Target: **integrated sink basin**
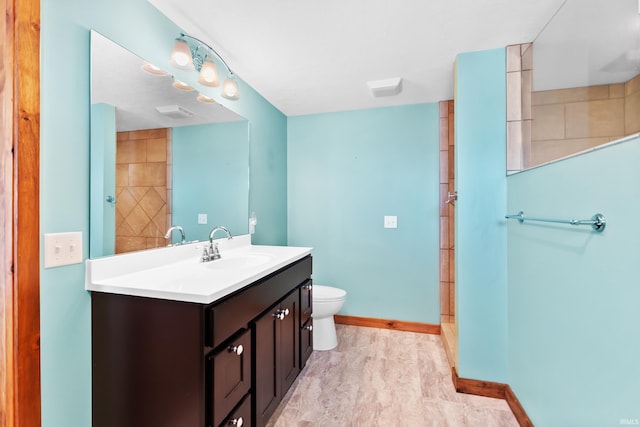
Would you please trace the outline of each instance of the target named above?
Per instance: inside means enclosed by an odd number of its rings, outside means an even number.
[[[214,269],[228,270],[229,269],[251,269],[259,267],[268,263],[274,260],[274,256],[266,253],[259,253],[245,253],[226,256],[222,254],[222,258],[215,260],[203,263],[207,268]]]

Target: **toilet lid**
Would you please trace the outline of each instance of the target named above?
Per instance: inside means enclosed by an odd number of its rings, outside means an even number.
[[[314,284],[313,287],[313,295],[312,293],[314,299],[331,300],[338,300],[346,298],[346,291],[342,289],[328,286]]]

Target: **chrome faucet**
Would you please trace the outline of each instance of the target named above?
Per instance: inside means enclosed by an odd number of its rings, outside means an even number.
[[[185,233],[182,227],[178,225],[176,226],[171,226],[166,233],[164,237],[166,239],[172,238],[171,237],[172,233],[174,230],[178,230],[180,232],[181,236],[181,240],[179,244],[185,244],[186,242]],[[169,246],[171,245],[170,243]]]
[[[233,239],[229,231],[226,227],[222,226],[217,226],[210,231],[209,238],[209,247],[205,246],[203,252],[201,259],[202,262],[206,262],[219,259],[221,258],[217,242],[214,246],[213,240],[214,234],[218,231],[222,231],[226,233],[228,240]]]

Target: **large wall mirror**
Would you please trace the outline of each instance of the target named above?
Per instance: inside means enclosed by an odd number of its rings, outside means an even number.
[[[521,85],[521,118],[515,113],[508,124],[508,173],[529,168],[587,151],[602,145],[640,132],[640,14],[638,0],[566,0],[527,50],[523,44],[520,70],[508,69],[508,91],[512,94],[518,90],[514,86]],[[513,72],[521,72],[522,78],[519,82]],[[521,144],[513,143],[514,135],[522,140]],[[512,111],[511,100],[508,100],[508,110]]]
[[[246,234],[248,230],[249,170],[249,124],[247,120],[177,80],[170,74],[154,66],[96,32],[91,32],[91,189],[90,258],[161,247],[180,241],[180,234],[174,232],[172,238],[164,238],[169,227],[176,225],[183,227],[188,241],[207,240],[209,231],[217,225],[225,225],[234,234]]]

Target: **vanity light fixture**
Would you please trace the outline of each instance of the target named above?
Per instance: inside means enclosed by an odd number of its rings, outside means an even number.
[[[231,100],[235,100],[239,99],[239,91],[238,86],[236,80],[232,77],[228,77],[225,81],[222,88],[222,96],[226,98]]]
[[[200,71],[198,82],[206,86],[211,87],[215,87],[219,86],[219,82],[218,73],[216,68],[212,60],[207,57],[202,64]]]
[[[182,33],[179,38],[177,38],[171,53],[170,63],[174,68],[199,72],[198,82],[209,87],[215,87],[219,86],[219,82],[218,73],[213,60],[213,57],[217,58],[224,66],[227,69],[228,75],[222,86],[221,96],[227,99],[234,100],[239,99],[239,93],[238,84],[231,69],[218,52],[206,43],[195,37]]]
[[[203,103],[206,103],[211,104],[215,103],[215,100],[201,93],[199,93],[198,97],[197,95],[197,100]]]
[[[174,79],[172,86],[177,89],[185,91],[192,91],[195,89],[194,88],[187,84],[177,79]]]
[[[143,71],[144,71],[150,74],[158,76],[164,76],[168,74],[169,73],[156,66],[150,63],[145,61],[142,67]]]
[[[189,45],[184,39],[178,38],[176,41],[172,50],[170,60],[170,64],[174,67],[179,69],[191,71],[195,70],[191,50]]]

